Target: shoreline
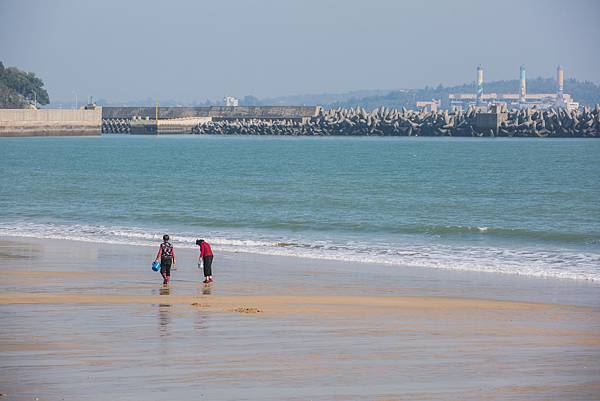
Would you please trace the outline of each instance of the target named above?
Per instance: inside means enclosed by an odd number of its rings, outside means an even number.
[[[600,307],[600,282],[589,280],[576,280],[568,278],[542,277],[494,272],[446,269],[427,267],[404,266],[366,262],[353,262],[312,258],[296,256],[264,254],[240,251],[222,251],[214,247],[217,254],[215,272],[217,279],[224,269],[227,274],[228,285],[237,284],[241,281],[258,282],[264,275],[268,276],[267,286],[272,294],[279,295],[290,286],[301,294],[322,295],[319,290],[324,288],[336,295],[345,295],[349,291],[368,296],[397,295],[416,297],[445,296],[449,298],[468,298],[564,305]],[[153,259],[155,250],[160,241],[153,245],[109,243],[79,240],[0,236],[0,267],[7,262],[2,263],[4,242],[12,242],[19,247],[44,249],[55,248],[64,252],[74,244],[83,252],[99,253],[108,251],[113,258],[120,254],[131,260],[139,279],[145,282],[150,277],[158,277],[159,273],[149,272],[149,260]],[[178,263],[182,268],[172,274],[176,282],[183,274],[186,285],[193,283],[200,277],[196,269],[197,255],[196,247],[176,247]],[[102,275],[102,258],[98,255],[90,266],[98,271],[66,271],[70,274]],[[44,274],[51,274],[54,269],[61,275],[55,256],[50,255],[46,257]],[[255,289],[243,288],[242,295],[263,295],[268,291],[259,285]],[[128,280],[135,281],[136,277],[128,274]],[[320,277],[318,284],[311,282],[316,277]],[[42,272],[33,271],[34,275]]]
[[[367,265],[384,265],[393,268],[409,268],[508,275],[518,277],[587,282],[600,286],[600,278],[587,260],[577,269],[578,265],[553,266],[548,260],[553,258],[555,249],[562,252],[562,256],[576,261],[582,255],[588,258],[597,258],[597,251],[590,247],[576,246],[557,248],[555,244],[543,242],[543,246],[537,247],[530,243],[512,245],[501,238],[494,244],[471,245],[454,240],[438,243],[425,241],[419,242],[409,238],[401,245],[397,243],[383,244],[384,248],[370,248],[368,240],[354,239],[355,247],[347,247],[344,239],[317,239],[318,247],[311,244],[309,239],[268,237],[248,238],[218,234],[213,238],[208,238],[222,251],[228,253],[309,259],[316,263],[340,262]],[[159,240],[156,229],[130,228],[123,227],[84,225],[72,232],[67,224],[58,226],[33,224],[33,228],[26,224],[18,235],[13,235],[14,227],[3,228],[0,238],[9,238],[39,240],[75,241],[84,243],[152,247]],[[179,239],[173,243],[178,248],[195,249],[193,233],[174,234]],[[491,230],[486,227],[465,227],[463,231],[486,233]]]

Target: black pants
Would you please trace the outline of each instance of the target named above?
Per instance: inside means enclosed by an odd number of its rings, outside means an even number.
[[[203,258],[203,262],[204,276],[212,276],[212,272],[211,265],[212,267],[213,256],[204,256]]]
[[[170,276],[170,274],[172,263],[172,257],[161,257],[161,275],[166,276]]]

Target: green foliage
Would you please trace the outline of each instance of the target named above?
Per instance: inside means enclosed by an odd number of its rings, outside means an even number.
[[[9,67],[5,68],[2,62],[0,62],[0,108],[25,108],[29,104],[28,99],[33,99],[37,96],[37,102],[42,105],[47,105],[50,101],[47,91],[43,87],[45,83],[33,73],[20,70],[15,67]]]

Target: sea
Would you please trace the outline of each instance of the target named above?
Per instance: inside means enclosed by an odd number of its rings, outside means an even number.
[[[176,247],[192,248],[199,237],[212,243],[214,251],[241,252],[329,260],[347,261],[350,269],[367,262],[388,265],[390,269],[417,268],[473,271],[574,280],[600,281],[600,141],[592,139],[481,138],[446,138],[191,136],[151,136],[105,135],[98,137],[58,137],[0,138],[0,236],[48,238],[107,243],[156,246],[166,232]]]

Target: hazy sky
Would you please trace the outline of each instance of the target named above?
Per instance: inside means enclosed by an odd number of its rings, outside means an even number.
[[[81,98],[90,95],[115,101],[156,97],[183,101],[223,98],[226,94],[241,97],[250,93],[259,97],[368,89],[396,89],[438,84],[451,85],[474,80],[476,64],[482,63],[486,80],[517,79],[520,64],[526,65],[528,77],[554,76],[556,64],[565,66],[565,76],[600,82],[600,1],[587,0],[402,1],[356,0],[336,1],[318,0],[196,1],[192,0],[134,1],[117,0],[67,1],[0,0],[0,58],[5,64],[33,71],[43,79],[52,99],[72,99],[75,90]]]

